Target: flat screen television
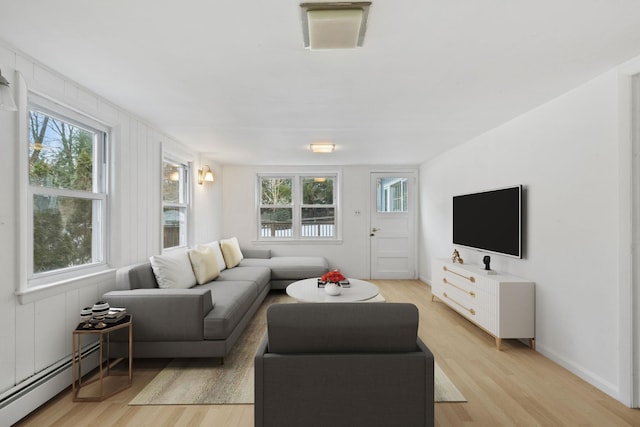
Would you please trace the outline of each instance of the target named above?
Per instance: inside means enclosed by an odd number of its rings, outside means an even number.
[[[453,244],[492,253],[515,257],[522,259],[522,185],[463,195],[453,196]]]

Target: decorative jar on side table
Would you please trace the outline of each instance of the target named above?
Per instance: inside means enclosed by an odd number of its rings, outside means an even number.
[[[94,326],[87,328],[84,323],[80,323],[72,333],[72,391],[73,401],[101,401],[131,386],[132,380],[132,315],[125,315],[122,319],[113,324],[108,324],[104,327],[100,328]],[[84,382],[82,378],[82,346],[81,339],[83,335],[98,336],[98,357],[99,364],[97,377]],[[124,329],[128,330],[128,370],[124,373],[112,373],[112,368],[123,360],[122,358],[111,361],[109,355],[110,333]],[[128,376],[126,381],[117,381],[115,377],[121,377]],[[88,390],[88,395],[81,396],[81,390]]]

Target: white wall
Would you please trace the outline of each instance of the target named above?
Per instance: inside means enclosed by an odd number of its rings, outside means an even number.
[[[519,184],[525,186],[524,260],[492,255],[492,267],[536,281],[536,349],[607,393],[626,402],[628,397],[620,381],[619,289],[628,285],[619,280],[620,259],[629,255],[620,251],[621,201],[619,172],[626,156],[620,154],[618,74],[615,69],[528,113],[437,157],[421,166],[421,255],[420,276],[428,282],[431,276],[431,259],[450,257],[452,250],[452,195]],[[465,263],[481,263],[482,253],[459,248]]]
[[[185,152],[195,159],[196,155],[179,143],[152,126],[30,58],[6,46],[0,40],[0,68],[18,96],[25,96],[19,89],[22,80],[29,89],[91,116],[112,128],[110,152],[111,161],[109,201],[110,205],[109,225],[110,267],[114,268],[142,261],[161,251],[161,164],[162,148]],[[0,285],[0,397],[15,385],[57,362],[69,359],[71,344],[71,332],[77,323],[80,309],[97,301],[103,293],[114,288],[116,275],[113,270],[98,277],[74,281],[61,288],[41,294],[26,297],[27,302],[21,304],[16,294],[19,277],[17,256],[19,228],[23,219],[19,210],[19,177],[18,149],[26,149],[27,141],[19,141],[17,129],[18,113],[0,111],[0,144],[2,148],[0,159],[0,199],[5,201],[0,206],[0,268],[3,278]],[[196,221],[202,221],[202,226],[194,224],[194,229],[208,239],[215,238],[221,227],[220,203],[221,190],[219,185],[194,188],[194,206],[198,204],[209,211],[208,219],[204,214],[193,215]],[[47,389],[47,393],[40,393],[41,402],[27,402],[24,407],[0,408],[0,419],[5,421],[28,414],[33,408],[61,390]],[[70,376],[65,373],[62,388],[70,384]],[[199,166],[196,160],[194,170]]]
[[[369,239],[370,176],[371,172],[416,172],[417,167],[405,166],[390,167],[386,166],[354,166],[281,168],[266,168],[247,166],[228,166],[223,169],[224,180],[223,193],[223,227],[225,237],[236,236],[243,247],[271,248],[273,254],[278,256],[301,255],[317,255],[326,257],[332,269],[337,268],[350,277],[369,278]],[[342,232],[342,241],[334,243],[313,243],[301,244],[287,243],[281,244],[256,242],[257,235],[255,193],[257,174],[272,172],[341,172],[340,182],[341,208],[339,215]],[[360,211],[360,215],[356,215],[356,211]]]
[[[223,210],[222,209],[222,191],[224,178],[222,172],[222,167],[215,160],[204,157],[200,157],[198,163],[194,168],[194,176],[193,180],[194,184],[193,223],[194,224],[192,242],[194,244],[209,242],[223,238],[222,225]],[[212,169],[215,181],[212,183],[207,181],[202,185],[197,184],[197,168],[207,164]]]

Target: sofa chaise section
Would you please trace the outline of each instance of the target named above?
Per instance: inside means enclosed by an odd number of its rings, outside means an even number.
[[[286,289],[287,286],[295,281],[313,277],[320,277],[329,271],[329,266],[327,261],[324,257],[304,256],[271,256],[271,251],[267,249],[243,249],[243,253],[250,255],[243,259],[240,263],[240,267],[255,266],[264,266],[269,268],[271,272],[271,289]]]

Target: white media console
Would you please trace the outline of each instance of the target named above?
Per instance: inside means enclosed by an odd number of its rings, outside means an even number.
[[[489,272],[485,271],[483,267],[475,265],[455,264],[445,260],[435,260],[432,264],[432,301],[436,297],[487,332],[495,337],[496,346],[499,351],[502,339],[529,339],[530,348],[535,349],[535,284],[522,278],[493,271]]]

